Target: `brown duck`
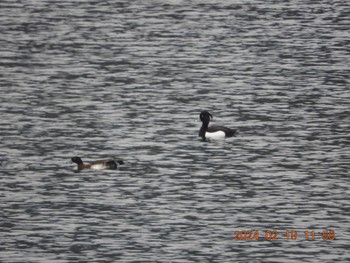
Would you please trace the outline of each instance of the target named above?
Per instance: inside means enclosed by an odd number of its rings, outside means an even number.
[[[117,165],[119,164],[121,165],[125,163],[121,160],[107,159],[109,160],[100,160],[88,163],[84,163],[80,157],[72,157],[71,160],[72,162],[77,164],[78,171],[79,170],[88,169],[93,169],[97,170],[104,169],[117,169]]]

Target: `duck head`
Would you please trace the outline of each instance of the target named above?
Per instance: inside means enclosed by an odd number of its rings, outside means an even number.
[[[72,156],[71,161],[79,165],[83,164],[83,162],[81,158],[79,157],[73,157]]]
[[[210,119],[214,118],[213,117],[209,112],[205,110],[206,111],[202,111],[200,114],[200,120],[204,123],[209,123]]]

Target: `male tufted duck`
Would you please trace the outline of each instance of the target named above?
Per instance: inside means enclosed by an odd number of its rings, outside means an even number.
[[[221,126],[213,126],[207,127],[209,126],[210,118],[214,118],[213,117],[208,111],[202,111],[200,114],[200,120],[202,121],[202,125],[199,131],[199,136],[202,137],[203,141],[205,141],[208,139],[218,140],[219,139],[223,139],[227,137],[232,137],[235,135],[236,131],[237,130]]]
[[[96,161],[86,164],[85,165],[80,157],[73,157],[72,156],[71,161],[77,164],[78,166],[77,165],[78,170],[89,169],[116,169],[118,164],[119,164],[121,165],[125,163],[121,160],[117,160],[117,161],[112,159],[104,160],[100,160]]]

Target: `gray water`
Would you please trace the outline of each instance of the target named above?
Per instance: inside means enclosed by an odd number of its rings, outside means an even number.
[[[96,1],[3,0],[0,4],[0,137],[1,176],[0,181],[0,262],[336,262],[349,262],[350,230],[349,184],[350,120],[349,66],[350,62],[350,5],[348,1],[272,1],[220,1],[214,0],[170,1]],[[239,129],[238,136],[219,142],[202,142],[198,136],[200,110],[209,110],[214,116],[212,123]],[[74,155],[89,161],[116,156],[125,160],[126,164],[117,170],[89,171],[76,172],[70,160]],[[236,230],[259,230],[259,240],[234,240]],[[278,231],[278,240],[266,241],[266,230]],[[336,240],[323,240],[322,231],[334,230]],[[294,230],[299,234],[296,240],[288,240],[284,232]],[[304,231],[316,232],[314,241],[305,239]]]

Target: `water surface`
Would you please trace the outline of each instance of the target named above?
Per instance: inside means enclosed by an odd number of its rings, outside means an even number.
[[[0,3],[0,128],[0,157],[1,165],[0,190],[0,260],[6,262],[231,262],[343,262],[350,261],[349,158],[350,147],[349,128],[349,17],[350,5],[345,1],[232,1],[46,1],[6,1]],[[213,123],[239,129],[238,135],[223,142],[201,142],[198,137],[199,114],[204,108],[214,115]],[[115,156],[123,158],[127,163],[117,170],[75,172],[70,159],[77,155],[87,161]],[[258,230],[261,238],[257,241],[234,241],[234,230]],[[278,231],[278,240],[265,241],[266,230]],[[336,240],[323,240],[323,230],[335,230]],[[286,240],[285,231],[298,231],[297,240]],[[316,231],[314,242],[305,240],[304,231]]]

